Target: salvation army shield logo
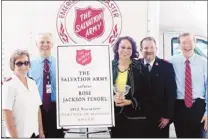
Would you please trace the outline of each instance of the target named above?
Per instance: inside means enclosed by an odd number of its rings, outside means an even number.
[[[89,6],[90,7],[84,8],[86,9],[79,8],[75,9],[76,16],[74,26],[74,31],[76,34],[76,35],[85,39],[88,41],[90,41],[95,38],[99,37],[103,34],[104,30],[104,14],[103,9],[95,9]]]
[[[76,62],[79,64],[84,66],[91,63],[92,58],[91,55],[91,50],[87,50],[84,49],[80,50],[76,50]]]
[[[115,43],[119,36],[120,36],[122,27],[122,17],[119,8],[116,3],[115,1],[104,1],[97,0],[93,1],[64,1],[59,10],[56,23],[57,31],[59,37],[64,44],[107,44],[111,46]]]

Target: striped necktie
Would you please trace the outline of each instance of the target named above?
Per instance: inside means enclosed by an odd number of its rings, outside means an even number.
[[[191,108],[192,106],[192,99],[193,101],[192,94],[192,81],[191,74],[190,61],[188,60],[186,60],[185,76],[185,96],[184,101],[185,99],[185,104],[187,108]]]
[[[46,58],[44,61],[43,77],[43,106],[45,111],[48,111],[49,110],[49,106],[51,101],[51,93],[47,93],[47,85],[51,84],[50,83],[50,74],[49,63],[47,62],[49,62]]]

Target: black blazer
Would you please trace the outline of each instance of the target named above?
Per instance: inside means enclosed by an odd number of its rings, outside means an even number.
[[[147,66],[145,69],[145,89],[144,93],[146,93],[147,94],[143,94],[146,99],[144,103],[145,111],[146,114],[148,118],[154,120],[158,120],[162,117],[164,118],[171,119],[173,118],[174,108],[176,97],[176,92],[177,86],[176,88],[175,73],[172,64],[164,60],[157,57],[156,57],[155,61],[150,72],[149,72]],[[144,64],[144,59],[140,59],[136,62]]]
[[[128,72],[127,85],[130,85],[131,87],[129,92],[125,97],[130,100],[132,101],[132,105],[121,107],[115,107],[115,115],[117,116],[122,115],[129,119],[137,119],[137,117],[143,117],[144,115],[143,109],[141,105],[141,98],[140,96],[142,93],[143,88],[142,87],[143,78],[145,77],[143,68],[144,70],[143,64],[137,62],[134,59],[130,65]],[[117,60],[113,60],[112,64],[113,72],[113,83],[114,85],[118,74],[118,62]]]

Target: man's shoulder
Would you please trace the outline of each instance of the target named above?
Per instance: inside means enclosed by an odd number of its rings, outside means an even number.
[[[35,58],[31,60],[31,66],[28,74],[34,73],[33,74],[37,72],[35,71],[41,67],[41,63],[39,58]]]
[[[163,58],[160,59],[159,57],[159,61],[155,61],[155,65],[154,63],[155,66],[160,66],[160,68],[167,70],[171,68],[172,67],[172,63],[167,59],[161,59]]]
[[[196,54],[195,55],[198,61],[199,60],[203,62],[203,63],[207,63],[207,61],[208,59],[207,59],[204,57],[200,55]]]
[[[173,64],[167,59],[161,59],[161,63],[165,65],[169,65],[168,66]]]
[[[56,60],[57,59],[53,56],[50,56],[52,60]]]
[[[40,57],[36,57],[32,59],[31,60],[31,64],[36,64],[40,62]]]
[[[52,56],[51,57],[52,62],[56,62],[56,58]]]
[[[169,63],[174,64],[172,65],[179,63],[177,62],[182,62],[180,61],[184,59],[182,54],[178,54],[170,56],[167,60]]]
[[[132,60],[132,66],[134,69],[142,71],[144,66],[143,63],[137,60]]]

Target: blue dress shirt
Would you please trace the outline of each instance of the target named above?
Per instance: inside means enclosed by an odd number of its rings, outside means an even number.
[[[38,86],[40,96],[43,101],[43,72],[44,62],[44,58],[39,57],[39,58],[36,59],[31,61],[31,68],[29,72],[28,71],[28,76],[33,78]],[[56,59],[53,57],[51,56],[47,58],[49,62],[50,73],[51,85],[51,89],[52,91],[51,96],[51,100],[52,102],[56,102]]]
[[[190,59],[189,57],[191,71],[192,79],[192,89],[193,99],[199,98],[204,99],[205,99],[206,106],[206,110],[205,115],[207,115],[208,99],[207,90],[208,86],[207,71],[207,59],[206,59],[203,57],[196,54],[194,54]],[[185,57],[181,54],[177,55],[175,55],[170,58],[169,60],[173,65],[175,72],[176,76],[177,90],[177,99],[184,99],[185,85],[185,65],[186,67],[185,61],[186,61]]]

